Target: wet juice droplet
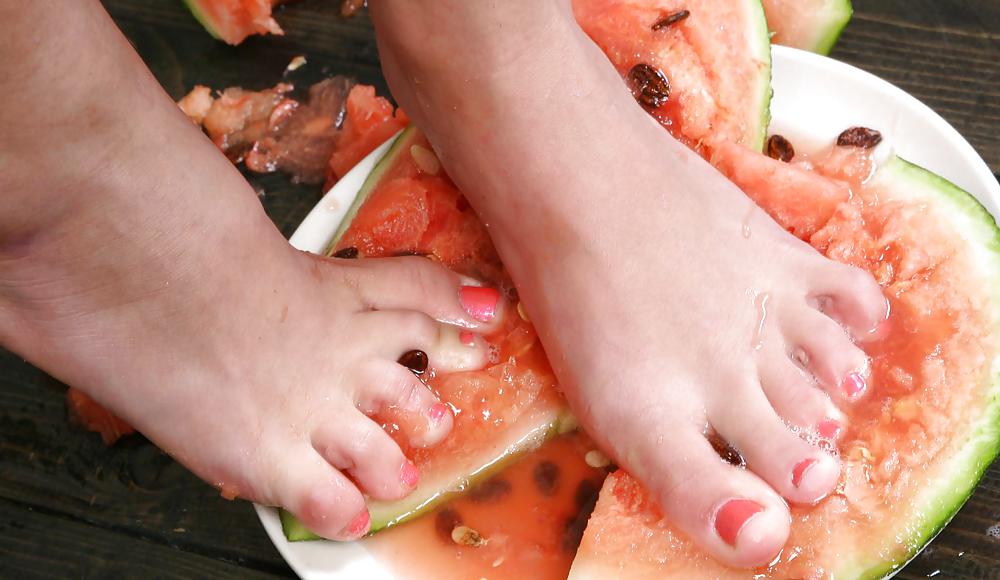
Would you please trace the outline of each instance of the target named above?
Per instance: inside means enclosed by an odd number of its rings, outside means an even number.
[[[757,313],[757,321],[753,338],[752,345],[755,350],[761,349],[763,345],[764,326],[766,321],[767,312],[766,308],[769,297],[769,293],[755,295],[754,302],[754,307]]]
[[[741,229],[742,234],[745,239],[750,239],[752,232],[750,223],[756,208],[752,204],[742,222]]]

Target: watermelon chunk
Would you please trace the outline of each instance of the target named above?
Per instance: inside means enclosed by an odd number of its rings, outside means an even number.
[[[840,201],[830,215],[828,199],[813,207],[798,202],[810,190],[803,174],[796,178],[807,191],[795,194],[793,205],[768,191],[764,180],[776,176],[772,161],[761,158],[758,183],[752,175],[754,164],[748,157],[739,159],[743,180],[757,188],[756,201],[779,217],[803,224],[800,214],[823,214],[798,233],[830,257],[869,269],[882,284],[892,305],[888,334],[882,340],[864,345],[872,361],[871,398],[845,409],[850,424],[838,451],[845,468],[837,491],[814,507],[794,507],[791,539],[780,557],[768,567],[752,571],[727,568],[709,557],[660,518],[653,503],[636,481],[621,470],[606,480],[572,568],[571,579],[610,578],[882,578],[906,564],[958,511],[1000,449],[1000,295],[995,282],[1000,276],[1000,232],[993,217],[970,195],[942,178],[894,156],[866,182],[864,171],[851,170],[850,164],[862,168],[871,160],[838,152],[814,164],[816,191],[822,192],[831,176],[857,176],[848,180],[853,197]],[[776,183],[773,191],[783,191],[789,185]]]
[[[239,44],[250,35],[259,34],[283,34],[282,30],[272,16],[272,8],[284,0],[184,0],[194,16],[212,36],[232,45]]]
[[[658,105],[647,109],[676,137],[699,151],[710,150],[714,142],[737,143],[758,151],[762,149],[769,118],[771,55],[768,28],[759,0],[573,0],[574,12],[583,29],[604,52],[626,80],[630,82],[635,67],[645,65],[661,73],[669,83],[669,96]]]
[[[762,0],[768,24],[774,35],[772,41],[777,44],[810,51],[825,55],[830,52],[853,15],[853,8],[850,0]]]

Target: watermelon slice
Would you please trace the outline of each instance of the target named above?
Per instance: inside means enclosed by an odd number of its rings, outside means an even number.
[[[284,0],[184,0],[194,16],[212,36],[232,45],[237,45],[250,35],[259,34],[283,34],[282,30],[272,16],[272,8]]]
[[[431,449],[411,448],[399,434],[388,417],[382,423],[423,475],[417,488],[406,498],[396,501],[368,501],[372,534],[425,513],[490,476],[557,433],[575,429],[575,422],[567,409],[530,321],[511,313],[499,330],[486,337],[495,351],[495,362],[484,370],[429,377],[428,384],[455,412],[455,423],[449,438]],[[417,253],[426,255],[459,272],[503,288],[511,287],[484,227],[440,167],[425,137],[412,127],[401,134],[361,187],[328,253],[366,257],[375,257]],[[281,519],[286,538],[293,541],[319,539],[290,514],[282,510]]]
[[[878,578],[890,574],[911,559],[958,511],[1000,449],[1000,299],[995,282],[1000,273],[1000,233],[993,218],[973,197],[942,178],[894,156],[870,178],[871,157],[859,149],[835,148],[828,154],[787,166],[737,147],[718,149],[722,168],[739,168],[731,177],[789,230],[797,231],[827,256],[868,269],[882,283],[893,309],[884,339],[864,346],[872,360],[872,397],[845,410],[850,423],[838,451],[845,467],[837,491],[815,507],[793,507],[792,534],[784,551],[769,567],[751,571],[730,569],[711,559],[659,517],[652,501],[635,481],[621,470],[606,480],[572,569],[571,578]],[[790,203],[783,193],[786,183],[801,184],[807,191],[834,192],[837,184],[850,189],[854,196],[836,199],[833,212],[829,198],[813,206],[799,202],[802,192]],[[805,183],[806,166],[812,168],[815,186]],[[818,222],[806,230],[801,225],[812,220]]]
[[[573,0],[574,12],[582,28],[603,51],[626,80],[645,108],[676,137],[700,152],[707,153],[716,141],[738,143],[758,151],[762,149],[769,118],[771,57],[768,27],[759,0]],[[638,92],[654,85],[661,86],[659,99],[647,89],[645,99]]]
[[[830,52],[852,16],[853,8],[850,0],[762,0],[768,24],[774,35],[772,41],[777,44],[810,51],[825,55]]]

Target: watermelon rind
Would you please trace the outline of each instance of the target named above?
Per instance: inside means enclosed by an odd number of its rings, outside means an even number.
[[[810,0],[806,1],[792,0],[763,0],[770,24],[777,37],[775,42],[782,45],[809,51],[823,55],[829,54],[852,17],[853,11],[851,0]]]
[[[911,547],[903,557],[893,562],[844,561],[834,576],[848,578],[885,578],[906,564],[950,522],[972,494],[988,468],[1000,453],[1000,349],[995,349],[996,355],[982,378],[984,403],[981,415],[966,425],[956,425],[955,440],[964,440],[957,452],[938,467],[939,477],[928,483],[913,501],[909,511],[916,515],[914,523],[907,527],[908,535],[902,534],[892,541]],[[984,280],[982,288],[989,292],[989,322],[994,340],[1000,341],[1000,233],[993,216],[975,197],[942,177],[898,157],[892,157],[876,174],[873,180],[894,192],[902,192],[914,202],[931,207],[935,215],[948,220],[952,231],[960,232],[973,252],[975,266]]]
[[[762,64],[760,73],[757,77],[758,86],[750,90],[750,94],[755,96],[748,106],[748,110],[757,119],[758,125],[749,132],[749,140],[744,144],[756,151],[762,151],[767,137],[767,133],[771,118],[770,105],[773,94],[772,83],[772,58],[770,33],[763,5],[760,0],[747,0],[747,4],[752,13],[750,22],[752,33],[751,38],[756,39],[755,45],[751,47],[751,55]]]
[[[825,56],[829,55],[853,16],[853,8],[851,0],[832,0],[825,14],[827,18],[824,25],[817,34],[817,38],[814,44],[800,47]]]
[[[205,29],[212,37],[219,40],[223,40],[214,23],[208,15],[208,13],[202,5],[202,0],[183,0],[190,11],[195,18]]]
[[[478,450],[456,461],[448,470],[422,474],[421,481],[411,494],[401,500],[391,501],[369,500],[367,504],[371,518],[370,535],[420,516],[449,500],[473,488],[477,484],[488,479],[527,453],[537,448],[549,439],[566,431],[565,425],[575,425],[575,419],[558,405],[554,404],[541,411],[515,421],[501,439],[496,440],[487,448]],[[323,539],[310,531],[293,515],[282,509],[280,515],[283,530],[288,541],[306,541]]]

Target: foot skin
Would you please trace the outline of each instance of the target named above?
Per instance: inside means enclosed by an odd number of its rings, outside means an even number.
[[[572,407],[590,434],[659,499],[666,517],[702,547],[725,562],[744,568],[768,563],[787,541],[790,519],[787,503],[812,504],[832,492],[840,473],[839,460],[809,441],[837,439],[845,424],[839,408],[864,397],[868,361],[854,341],[865,339],[887,315],[887,303],[874,279],[862,271],[830,261],[780,228],[739,190],[655,123],[635,102],[602,54],[575,25],[567,3],[510,2],[501,7],[447,1],[409,13],[405,2],[371,2],[385,71],[395,96],[427,134],[450,173],[484,219],[532,317]],[[746,470],[723,462],[705,437],[714,430],[744,456]],[[436,44],[421,44],[423,24],[437,27]]]
[[[163,92],[96,1],[62,6],[36,2],[12,10],[2,36],[13,63],[0,79],[5,101],[0,120],[13,137],[0,144],[0,179],[0,343],[110,408],[224,494],[288,508],[316,533],[334,539],[354,539],[370,527],[365,496],[389,501],[409,494],[421,476],[377,420],[389,414],[414,446],[433,445],[453,426],[450,412],[402,362],[445,372],[479,367],[487,362],[487,345],[476,333],[488,332],[504,315],[497,291],[476,286],[423,257],[364,260],[322,259],[293,250],[269,220],[246,181]],[[67,33],[40,43],[29,23],[43,21]],[[18,67],[35,60],[51,64],[28,74]]]

